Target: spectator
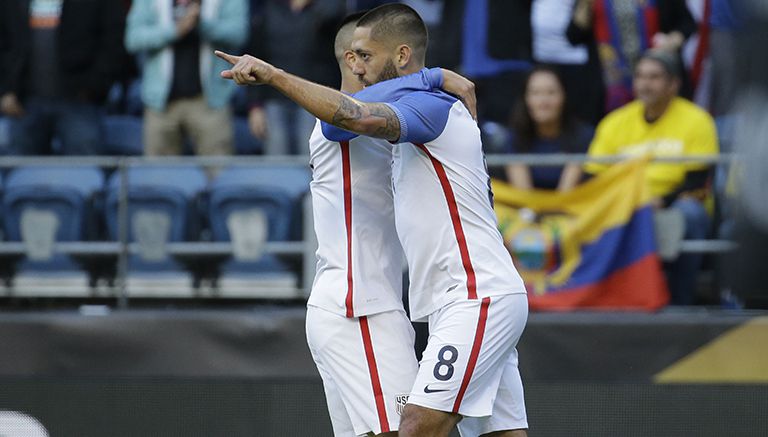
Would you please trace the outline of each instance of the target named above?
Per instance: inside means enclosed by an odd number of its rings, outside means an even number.
[[[337,63],[328,53],[333,53],[333,43],[337,25],[345,14],[345,0],[261,0],[260,13],[253,17],[250,52],[256,56],[308,80],[334,87],[339,83]],[[306,153],[305,145],[316,122],[313,116],[274,90],[268,87],[249,87],[250,109],[248,119],[252,134],[263,141],[266,155],[280,155]]]
[[[460,66],[460,71],[475,82],[477,89],[479,119],[506,125],[511,111],[511,105],[521,94],[526,75],[532,66],[532,45],[531,12],[532,0],[457,0],[445,2],[442,12],[442,20],[436,36],[430,40],[440,42],[432,58],[438,65],[454,68]]]
[[[121,39],[125,23],[122,3],[118,0],[34,0],[28,1],[0,0],[0,112],[11,119],[11,152],[20,155],[48,154],[54,152],[71,155],[87,155],[99,153],[102,145],[101,116],[104,103],[111,85],[121,72],[124,55]],[[61,149],[55,150],[54,143]]]
[[[238,50],[246,41],[248,25],[246,0],[134,0],[129,14],[125,39],[126,46],[131,53],[140,53],[144,56],[142,70],[142,99],[145,106],[144,117],[144,139],[145,155],[181,155],[185,133],[190,137],[199,155],[227,155],[233,153],[233,124],[229,102],[235,85],[219,78],[219,72],[227,68],[226,63],[213,55],[213,49]]]
[[[712,69],[712,76],[710,84],[710,103],[711,111],[715,117],[730,114],[737,96],[738,86],[737,76],[738,70],[738,62],[737,55],[739,48],[737,43],[740,32],[744,26],[743,12],[739,8],[736,1],[730,0],[711,0],[710,27],[710,34],[709,45]]]
[[[537,154],[566,153],[586,153],[593,134],[592,128],[576,120],[571,110],[563,81],[556,71],[552,67],[538,66],[527,77],[524,95],[515,108],[512,121],[512,133],[508,152],[513,153]],[[514,163],[507,166],[507,178],[515,187],[523,189],[543,189],[567,191],[573,188],[581,178],[580,164],[572,163],[559,167],[530,167],[525,164]]]
[[[597,124],[604,114],[603,85],[599,60],[595,45],[582,43],[571,44],[567,35],[575,0],[534,0],[532,10],[531,21],[533,32],[533,59],[538,63],[556,66],[564,82],[571,100],[579,102],[573,109],[577,117],[591,124]]]
[[[663,0],[651,1],[629,0],[577,0],[573,15],[569,38],[572,43],[583,43],[592,39],[596,42],[602,66],[607,112],[615,109],[632,100],[632,75],[637,58],[648,48],[657,48],[669,51],[678,55],[685,40],[697,29],[684,0]]]
[[[652,50],[645,53],[637,63],[634,76],[634,89],[637,96],[636,100],[609,114],[598,126],[595,137],[589,149],[589,156],[596,157],[619,155],[650,155],[654,157],[689,157],[718,154],[718,143],[714,121],[709,114],[690,102],[677,96],[681,81],[680,77],[681,67],[677,55],[661,50]],[[684,239],[702,239],[706,237],[709,227],[709,217],[703,203],[708,193],[711,166],[698,163],[651,163],[647,172],[648,183],[657,208],[670,208],[680,214],[684,220]],[[696,277],[702,258],[697,254],[688,254],[680,256],[667,266],[667,277],[670,288],[672,304],[685,305],[693,303]],[[594,174],[606,169],[606,164],[591,163],[586,166],[587,172]]]

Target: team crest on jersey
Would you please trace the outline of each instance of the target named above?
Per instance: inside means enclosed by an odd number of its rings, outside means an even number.
[[[396,395],[395,399],[396,405],[396,411],[398,415],[402,415],[404,409],[408,399],[409,395],[407,394],[399,394],[401,395]]]

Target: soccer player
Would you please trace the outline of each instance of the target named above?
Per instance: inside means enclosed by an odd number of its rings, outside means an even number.
[[[379,101],[368,103],[296,77],[251,56],[236,57],[216,52],[235,66],[221,74],[241,84],[264,84],[271,85],[328,124],[323,131],[328,138],[343,141],[361,135],[395,141],[393,171],[396,228],[408,262],[411,281],[410,295],[412,320],[429,320],[430,338],[400,423],[400,436],[447,436],[457,422],[462,435],[525,436],[527,425],[515,347],[527,320],[527,300],[525,289],[498,232],[478,128],[469,111],[455,98],[441,91],[412,91],[390,103]],[[416,12],[402,4],[388,4],[369,11],[357,24],[352,44],[357,60],[353,71],[372,93],[396,79],[422,70],[427,43],[426,27]],[[331,129],[330,124],[354,133]]]
[[[379,435],[397,431],[402,410],[416,375],[417,364],[414,352],[414,332],[402,306],[402,252],[395,230],[391,172],[392,145],[385,140],[363,137],[337,142],[325,138],[318,121],[309,141],[310,163],[313,173],[311,186],[314,220],[318,241],[316,274],[308,304],[306,328],[310,349],[322,378],[335,436]],[[359,13],[346,17],[336,35],[334,47],[342,78],[341,90],[345,93],[359,92],[363,87],[352,72],[355,55],[350,49],[352,36]],[[410,91],[430,90],[442,86],[444,74],[440,69],[431,69],[404,77],[376,90],[375,98],[393,100]],[[467,80],[446,71],[446,87],[459,91],[466,88]]]

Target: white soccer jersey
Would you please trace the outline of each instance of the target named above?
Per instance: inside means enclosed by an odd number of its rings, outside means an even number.
[[[317,268],[308,304],[348,317],[358,317],[402,308],[402,277],[403,255],[395,230],[391,173],[392,146],[387,141],[361,137],[346,141],[336,142],[326,139],[318,121],[310,138],[310,164],[313,174],[311,185],[315,231],[318,239]]]
[[[513,265],[497,226],[479,130],[467,109],[455,98],[441,91],[409,90],[398,95],[390,90],[400,85],[402,78],[382,82],[369,87],[354,96],[361,100],[371,102],[387,102],[400,118],[401,139],[394,149],[393,179],[397,231],[408,262],[410,281],[410,306],[412,321],[422,321],[438,309],[453,301],[526,292],[523,282]],[[326,137],[338,140],[357,137],[323,122]],[[389,90],[389,98],[385,98],[383,90]]]
[[[390,105],[400,117],[401,143],[395,146],[393,171],[397,230],[408,261],[410,280],[410,298],[411,316],[414,321],[422,320],[449,302],[508,294],[526,293],[523,281],[514,267],[499,231],[478,126],[462,103],[442,92],[423,92],[410,94]]]
[[[310,138],[310,165],[314,174],[311,186],[315,230],[318,241],[316,274],[308,304],[349,317],[356,317],[398,309],[402,310],[402,276],[403,254],[395,228],[392,185],[392,145],[385,141],[355,135],[318,122]],[[442,84],[442,73],[439,67],[392,80],[359,93],[374,99],[393,101],[409,93],[439,88]],[[334,142],[329,136],[340,132],[343,137]]]

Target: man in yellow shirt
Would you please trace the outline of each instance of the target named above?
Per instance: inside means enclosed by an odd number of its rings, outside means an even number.
[[[692,103],[677,96],[680,84],[680,67],[675,54],[652,49],[644,54],[636,65],[633,82],[636,100],[608,114],[599,125],[588,153],[592,157],[621,155],[625,156],[682,157],[717,154],[719,150],[715,125],[710,115]],[[709,229],[709,217],[702,202],[708,194],[711,166],[703,163],[686,162],[682,163],[653,163],[648,166],[646,177],[658,208],[675,208],[681,212],[685,220],[685,239],[705,239]],[[667,277],[670,289],[672,304],[685,305],[693,303],[697,271],[701,263],[701,255],[681,255],[667,266]],[[607,168],[609,164],[590,163],[585,166],[586,173],[595,174]]]

